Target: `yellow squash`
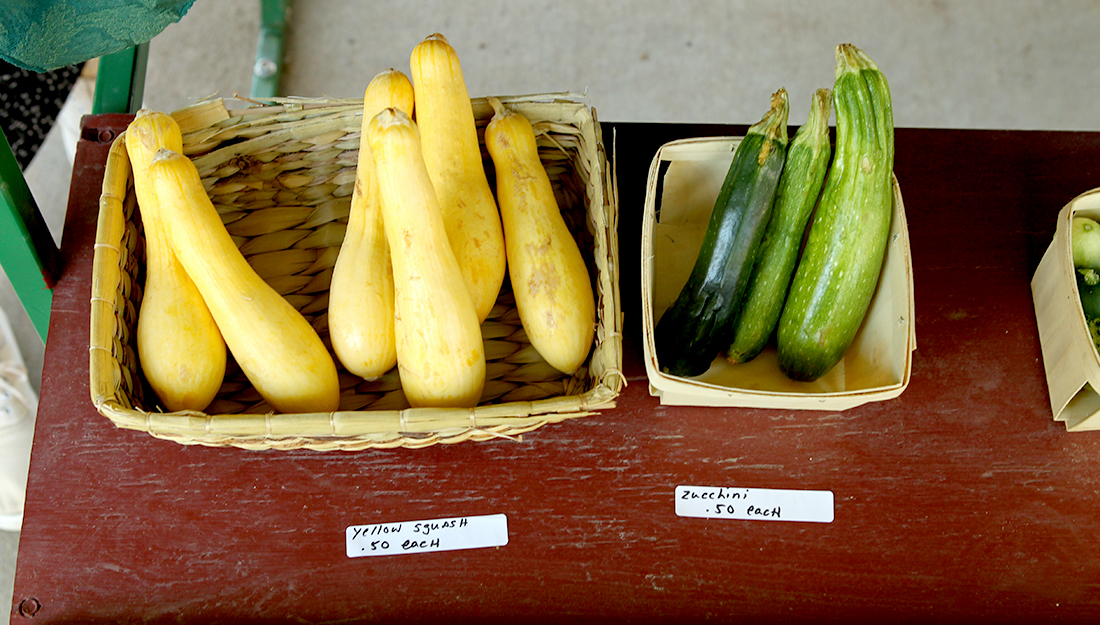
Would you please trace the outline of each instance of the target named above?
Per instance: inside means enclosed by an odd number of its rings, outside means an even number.
[[[497,195],[505,233],[510,280],[521,322],[532,345],[550,365],[563,372],[573,373],[583,365],[591,348],[595,327],[595,305],[592,285],[584,259],[560,212],[551,184],[539,157],[533,128],[525,117],[507,109],[495,98],[489,98],[495,113],[486,130],[485,141],[496,170]]]
[[[233,356],[255,388],[278,411],[286,413],[328,412],[338,409],[340,391],[335,364],[326,347],[307,320],[253,270],[232,240],[204,188],[195,165],[188,158],[170,150],[160,149],[148,169],[152,188],[161,210],[166,231],[178,258],[204,298]]]
[[[506,259],[501,220],[485,172],[471,103],[457,54],[442,34],[433,34],[417,45],[411,54],[411,73],[416,96],[416,123],[420,132],[423,158],[435,190],[450,243],[472,297],[480,321],[484,321],[494,304],[504,279]]]
[[[136,333],[138,355],[145,377],[165,408],[170,411],[185,410],[202,411],[213,400],[223,381],[227,358],[224,340],[202,296],[177,259],[164,231],[158,207],[151,190],[147,170],[156,151],[161,148],[182,152],[182,137],[178,123],[169,114],[142,109],[125,132],[125,142],[133,174],[135,191],[145,232],[146,276]]]
[[[337,357],[348,371],[367,380],[376,379],[395,366],[397,357],[394,332],[394,286],[388,246],[385,237],[377,187],[377,177],[372,153],[367,138],[370,120],[383,109],[393,107],[412,115],[414,102],[412,86],[407,76],[396,70],[390,69],[380,73],[369,83],[364,96],[362,129],[356,175],[347,230],[333,271],[329,294],[328,323],[331,342]]]
[[[412,406],[472,407],[478,403],[484,386],[486,371],[484,344],[475,307],[462,279],[458,263],[448,241],[435,191],[422,158],[417,127],[402,111],[390,108],[380,112],[369,124],[369,141],[376,163],[385,232],[390,249],[395,291],[395,330],[399,376],[406,398]]]

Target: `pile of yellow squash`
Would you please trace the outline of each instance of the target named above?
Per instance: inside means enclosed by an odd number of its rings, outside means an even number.
[[[508,275],[521,322],[532,345],[551,366],[573,374],[587,359],[595,329],[595,299],[585,262],[560,213],[551,184],[537,153],[534,130],[527,119],[490,97],[495,113],[483,137],[495,170],[495,198],[483,164],[473,111],[456,51],[443,36],[435,33],[416,45],[411,56],[412,79],[391,68],[371,79],[364,96],[361,142],[347,231],[333,273],[329,296],[328,324],[333,353],[347,371],[371,381],[397,366],[404,395],[411,406],[473,407],[480,401],[487,369],[481,329]],[[147,241],[147,279],[136,339],[143,371],[166,410],[204,410],[223,383],[227,348],[261,396],[280,412],[327,412],[337,410],[341,400],[335,360],[306,319],[257,275],[234,244],[203,187],[194,164],[182,154],[180,128],[168,114],[142,110],[127,130],[126,142]]]

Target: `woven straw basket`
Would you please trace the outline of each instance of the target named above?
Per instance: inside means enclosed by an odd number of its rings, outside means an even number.
[[[623,386],[621,328],[617,265],[617,204],[599,124],[585,98],[570,93],[500,98],[506,105],[529,118],[539,134],[540,155],[555,188],[562,211],[588,262],[597,299],[597,332],[587,364],[570,377],[548,366],[526,340],[506,280],[496,306],[483,325],[488,373],[482,402],[475,408],[408,408],[395,370],[370,383],[340,369],[342,403],[337,413],[277,414],[260,396],[231,360],[221,391],[205,412],[162,412],[141,373],[134,338],[144,276],[142,228],[123,137],[116,139],[106,164],[93,267],[90,348],[90,392],[97,410],[117,425],[181,443],[259,449],[356,450],[370,448],[410,447],[516,437],[539,427],[609,409]],[[259,102],[213,99],[173,113],[184,133],[184,152],[194,160],[208,192],[246,258],[268,283],[301,311],[328,344],[326,312],[330,277],[347,223],[362,122],[362,100],[279,98]],[[483,98],[472,101],[480,135],[493,113]],[[493,185],[492,166],[486,168]]]

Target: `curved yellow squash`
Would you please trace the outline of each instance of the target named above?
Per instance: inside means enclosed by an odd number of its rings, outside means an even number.
[[[161,148],[182,152],[182,135],[177,123],[169,114],[142,109],[125,132],[126,149],[132,167],[135,191],[145,232],[146,278],[136,332],[137,350],[144,375],[164,407],[170,411],[185,410],[202,411],[212,401],[223,382],[227,358],[224,340],[202,296],[177,259],[164,231],[157,204],[151,190],[147,170],[156,151]]]
[[[383,109],[393,107],[412,115],[414,103],[412,84],[404,74],[394,68],[380,73],[369,83],[364,96],[362,128],[356,175],[347,230],[334,267],[329,294],[328,323],[331,342],[336,356],[348,371],[367,380],[376,379],[396,365],[397,357],[394,332],[394,286],[388,246],[385,237],[377,187],[377,177],[373,156],[367,138],[370,120]]]
[[[256,274],[232,240],[202,185],[198,172],[189,158],[162,148],[156,154],[148,169],[152,188],[161,209],[166,231],[178,258],[204,298],[234,358],[259,393],[281,413],[329,412],[338,409],[340,392],[335,364],[322,341],[304,317]]]
[[[533,128],[525,116],[506,109],[496,98],[489,98],[495,113],[486,130],[485,141],[496,170],[497,194],[506,239],[510,280],[521,322],[532,345],[551,366],[566,373],[573,373],[585,363],[592,345],[595,328],[595,301],[589,273],[578,246],[561,215],[551,184],[539,157]]]
[[[457,54],[441,34],[433,34],[417,45],[411,54],[411,73],[416,96],[416,123],[420,132],[423,158],[436,192],[449,240],[476,308],[479,321],[484,321],[494,305],[505,275],[506,257],[500,216],[486,176],[471,103]]]
[[[369,124],[369,141],[376,163],[385,232],[390,249],[395,291],[395,329],[399,375],[405,396],[412,406],[471,407],[479,402],[485,382],[486,366],[480,324],[472,299],[463,282],[458,263],[448,241],[436,195],[422,157],[417,128],[402,111],[390,108],[381,112]]]

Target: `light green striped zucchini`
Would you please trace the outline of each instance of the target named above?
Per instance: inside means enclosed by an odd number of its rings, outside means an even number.
[[[840,361],[855,338],[876,288],[888,240],[892,217],[894,141],[891,97],[886,79],[871,58],[851,44],[838,45],[834,99],[837,121],[835,154],[777,330],[779,366],[793,380],[808,381],[821,377]]]
[[[798,131],[788,147],[787,158],[779,183],[771,218],[768,224],[731,345],[727,351],[727,359],[734,364],[747,362],[759,355],[770,339],[778,323],[796,265],[808,222],[819,197],[832,153],[830,138],[831,93],[829,89],[819,89],[813,96],[808,120]]]

